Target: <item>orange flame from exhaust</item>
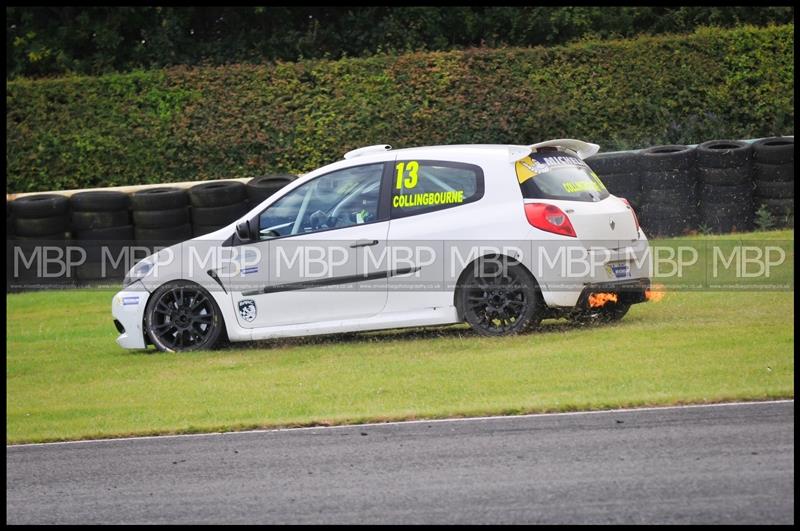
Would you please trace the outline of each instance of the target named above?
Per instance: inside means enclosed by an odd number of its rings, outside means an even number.
[[[589,295],[588,301],[590,308],[598,308],[603,306],[609,302],[618,302],[618,295],[614,293],[593,293]]]
[[[647,301],[654,302],[660,302],[664,298],[665,294],[665,289],[664,285],[660,284],[655,284],[645,291],[645,297]]]

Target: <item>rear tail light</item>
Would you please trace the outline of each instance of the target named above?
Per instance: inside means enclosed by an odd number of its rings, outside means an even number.
[[[640,228],[640,226],[637,215],[636,215],[635,211],[632,206],[628,200],[624,198],[619,198],[629,207],[634,219],[637,230],[637,234],[639,232]]]
[[[525,213],[529,223],[533,226],[541,230],[572,237],[576,237],[576,233],[567,215],[558,207],[550,204],[534,203],[527,203],[525,206]]]

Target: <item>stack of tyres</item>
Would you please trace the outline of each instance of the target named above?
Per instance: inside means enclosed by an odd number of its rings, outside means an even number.
[[[192,226],[194,236],[206,234],[217,230],[231,223],[246,213],[249,207],[246,185],[237,181],[214,181],[196,185],[189,189],[189,196],[192,208]]]
[[[627,199],[636,210],[641,205],[641,164],[642,158],[639,152],[615,152],[595,155],[586,159],[586,162],[599,177],[611,194]]]
[[[251,206],[257,205],[294,180],[297,176],[286,174],[279,175],[271,175],[255,177],[248,182],[246,186],[247,195]]]
[[[64,196],[56,194],[39,194],[18,198],[10,203],[10,219],[14,236],[7,249],[8,288],[12,291],[63,286],[71,281],[72,273],[65,260],[69,235],[69,200]]]
[[[776,137],[759,140],[753,143],[754,158],[755,206],[756,210],[763,207],[771,214],[779,226],[793,225],[794,205],[794,185],[793,138]]]
[[[700,144],[697,148],[697,161],[696,165],[700,191],[700,224],[707,230],[720,233],[751,230],[753,226],[753,195],[754,189],[751,173],[753,147],[746,142],[731,140],[713,140]]]
[[[133,227],[130,221],[130,200],[127,194],[115,191],[89,191],[76,193],[70,197],[71,217],[71,227],[76,243],[85,253],[76,268],[75,275],[80,285],[93,284],[106,281],[116,281],[123,278],[129,266],[126,247],[133,243]]]
[[[672,236],[681,234],[696,227],[698,219],[697,213],[698,205],[694,167],[695,150],[685,145],[661,145],[642,150],[642,189],[640,215],[643,228],[646,233],[658,236]]]
[[[189,208],[189,199],[186,190],[174,187],[159,187],[142,190],[130,195],[133,218],[135,239],[138,246],[146,247],[153,250],[191,239],[192,235]]]

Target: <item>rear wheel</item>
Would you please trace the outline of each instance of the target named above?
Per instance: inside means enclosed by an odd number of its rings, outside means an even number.
[[[514,335],[538,326],[542,318],[544,306],[536,281],[530,273],[519,264],[505,264],[501,261],[488,260],[476,263],[460,289],[460,304],[465,320],[479,334],[489,336]]]
[[[213,348],[217,344],[224,329],[224,323],[218,306],[212,296],[203,288],[197,284],[186,281],[175,281],[159,287],[150,298],[145,314],[145,329],[153,344],[161,351],[187,351]]]

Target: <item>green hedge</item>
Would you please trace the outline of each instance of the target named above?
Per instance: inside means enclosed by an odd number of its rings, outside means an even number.
[[[375,56],[363,59],[197,68],[181,67],[120,75],[13,81],[7,84],[7,192],[12,192],[251,176],[272,172],[303,172],[339,159],[345,151],[370,144],[389,143],[396,147],[459,143],[526,143],[561,137],[575,137],[599,143],[605,152],[671,142],[693,143],[714,138],[741,138],[793,134],[793,24],[766,28],[702,29],[690,35],[583,42],[565,47],[485,49]]]

